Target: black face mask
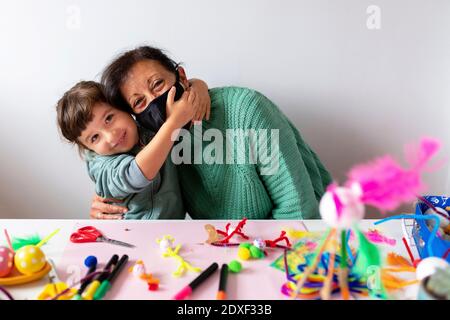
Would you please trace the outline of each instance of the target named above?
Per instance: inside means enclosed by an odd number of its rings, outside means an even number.
[[[144,110],[144,111],[136,115],[136,119],[139,124],[143,127],[152,131],[156,133],[161,127],[166,120],[167,117],[166,112],[166,107],[169,90],[164,93],[158,97],[152,100]],[[179,81],[179,75],[177,70],[176,75],[176,80],[175,85],[176,91],[174,101],[179,100],[184,92],[184,88],[182,86]],[[189,123],[183,128],[189,129],[191,123]]]

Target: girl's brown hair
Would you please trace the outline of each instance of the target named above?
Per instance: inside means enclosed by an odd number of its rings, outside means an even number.
[[[69,142],[78,145],[80,154],[87,149],[78,139],[86,128],[88,123],[92,120],[94,104],[99,103],[108,103],[104,93],[102,85],[93,81],[81,81],[68,90],[58,102],[56,106],[58,127],[63,137]]]

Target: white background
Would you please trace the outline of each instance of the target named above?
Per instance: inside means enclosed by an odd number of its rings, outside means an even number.
[[[448,158],[450,138],[450,0],[397,0],[375,1],[353,0],[307,0],[277,1],[255,0],[125,1],[1,0],[0,8],[0,218],[86,218],[94,188],[75,149],[62,142],[57,131],[55,105],[60,96],[78,80],[97,79],[104,66],[118,53],[145,43],[165,48],[176,61],[183,61],[189,77],[203,78],[211,87],[229,85],[247,86],[259,90],[275,102],[292,120],[338,181],[342,182],[348,169],[355,164],[389,152],[400,159],[404,143],[414,141],[424,134],[440,138],[445,146],[440,156]],[[450,194],[449,165],[427,176],[430,194]],[[372,15],[366,11],[371,4],[380,7],[380,29],[369,29],[366,24]]]

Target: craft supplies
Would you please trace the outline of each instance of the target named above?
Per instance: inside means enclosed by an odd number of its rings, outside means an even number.
[[[218,292],[216,298],[218,300],[226,300],[227,296],[226,291],[227,282],[228,274],[228,266],[227,264],[223,264],[220,271],[220,276]]]
[[[138,260],[133,266],[129,268],[128,272],[132,274],[135,277],[146,282],[148,286],[148,290],[150,291],[154,291],[158,290],[159,286],[159,279],[155,278],[151,273],[147,273],[145,267],[145,266],[142,260]]]
[[[56,272],[56,268],[52,260],[50,259],[47,261],[51,264],[52,268],[48,275],[49,279],[49,283],[45,286],[41,293],[38,295],[37,300],[47,300],[52,298],[69,288],[68,287],[67,284],[61,281],[58,276]],[[57,300],[68,300],[72,298],[76,294],[77,290],[75,289],[70,289],[64,294],[58,296]]]
[[[331,295],[331,291],[333,286],[333,280],[335,268],[335,259],[336,255],[335,248],[336,247],[332,246],[329,262],[327,266],[327,274],[325,279],[323,285],[322,289],[320,291],[320,295],[323,301],[324,300],[329,300]]]
[[[204,228],[208,234],[208,238],[205,242],[209,244],[211,244],[219,240],[220,238],[220,237],[216,230],[214,226],[210,224],[206,224]]]
[[[413,254],[412,253],[412,252],[405,237],[402,237],[402,241],[404,245],[413,266],[416,267],[416,266],[420,261],[420,259],[415,259]]]
[[[1,286],[0,287],[0,292],[4,294],[3,295],[7,297],[8,300],[14,300],[14,299],[10,292],[5,288]],[[0,298],[0,300],[4,300],[2,299]]]
[[[36,245],[42,241],[41,237],[39,235],[35,234],[36,235],[32,235],[21,238],[17,237],[13,237],[11,243],[11,245],[14,251],[15,251],[27,245]]]
[[[292,297],[296,297],[308,279],[308,278],[316,269],[318,265],[318,264],[328,242],[332,237],[336,231],[336,229],[332,228],[326,235],[317,249],[312,260],[311,265],[307,266],[304,271],[300,278],[297,281],[295,290],[293,293]]]
[[[6,229],[4,229],[5,238],[6,238],[9,247],[1,246],[0,247],[0,277],[4,277],[8,276],[11,272],[14,266],[14,249],[13,249],[9,235]]]
[[[214,242],[216,243],[229,243],[229,241],[234,235],[238,235],[242,238],[248,240],[249,238],[248,236],[244,234],[242,230],[245,225],[247,221],[247,218],[243,218],[237,225],[236,227],[231,227],[231,223],[227,223],[225,229],[225,231],[219,230],[217,228],[216,232],[220,235],[224,237],[223,238],[217,241]]]
[[[393,252],[389,252],[386,258],[386,263],[389,266],[383,269],[390,271],[405,272],[416,272],[416,268],[405,258]]]
[[[425,198],[427,197],[419,196],[418,197],[422,202],[428,206],[428,210],[425,211],[424,214],[433,214],[437,216],[439,218],[440,222],[440,227],[444,228],[449,225],[450,221],[450,217],[448,212],[443,208],[439,207],[437,207]]]
[[[96,291],[94,295],[94,300],[98,300],[102,299],[110,288],[111,288],[114,281],[122,270],[124,269],[126,264],[128,261],[129,257],[125,253],[120,259],[108,276],[101,284],[99,288]]]
[[[117,265],[119,258],[117,254],[116,254],[111,257],[111,258],[106,265],[103,270],[98,276],[95,280],[93,280],[82,294],[83,299],[88,300],[93,300],[94,298],[95,293],[103,281],[106,280],[114,266]]]
[[[191,293],[218,269],[218,265],[217,263],[213,263],[188,285],[185,287],[172,298],[175,300],[183,300],[188,297]]]
[[[290,229],[287,229],[287,235],[292,238],[299,239],[311,237],[317,237],[319,233],[317,232],[313,232],[301,230],[296,230],[292,228],[288,228]]]
[[[16,247],[13,252],[13,246],[9,236],[5,229],[5,234],[9,246],[9,250],[2,250],[3,258],[4,260],[6,257],[6,268],[4,265],[3,268],[4,276],[0,277],[0,285],[17,285],[31,282],[43,278],[51,269],[50,263],[49,265],[44,254],[40,247],[49,241],[60,229],[57,229],[48,236],[36,244],[32,244],[28,241],[22,241],[23,247]],[[11,269],[11,253],[14,254],[13,261],[14,266]]]
[[[11,272],[13,268],[14,264],[14,253],[10,248],[2,246],[0,246],[0,277],[4,277],[8,276]]]
[[[174,239],[171,235],[166,235],[161,239],[156,240],[160,247],[163,252],[163,257],[173,258],[179,262],[179,265],[176,271],[171,274],[175,277],[179,277],[183,275],[187,271],[200,272],[202,268],[194,267],[182,257],[178,254],[181,248],[181,245],[177,245],[174,249],[173,246]]]
[[[449,267],[450,265],[448,262],[441,258],[435,257],[429,257],[422,260],[421,261],[417,266],[416,271],[416,276],[418,280],[422,280],[429,276],[433,274],[439,269],[443,269]]]
[[[332,248],[330,261],[334,259],[337,245],[334,241],[329,241],[340,231],[340,258],[338,274],[338,284],[342,299],[350,299],[349,273],[348,256],[352,255],[348,248],[348,233],[352,228],[358,237],[359,246],[357,258],[351,257],[352,262],[351,271],[362,279],[366,278],[369,268],[381,268],[381,257],[378,249],[372,242],[385,242],[392,243],[391,239],[383,238],[380,233],[371,231],[365,234],[359,230],[358,225],[365,215],[365,205],[371,205],[383,211],[396,209],[400,204],[414,200],[419,192],[423,191],[423,184],[421,180],[421,173],[427,170],[427,164],[440,148],[440,143],[436,140],[429,138],[423,138],[420,142],[418,147],[412,146],[407,147],[406,157],[410,168],[403,168],[389,156],[378,158],[369,163],[355,166],[350,170],[347,181],[344,186],[339,186],[335,183],[329,185],[319,204],[319,210],[323,221],[329,225],[330,229],[318,247],[312,259],[300,274],[295,275],[295,280],[283,289],[293,297],[308,293],[303,290],[304,285],[316,274],[316,270],[329,242]],[[324,284],[320,294],[323,298],[328,299],[331,293],[335,288],[335,284],[330,282],[330,276],[328,275],[322,280]],[[369,292],[373,296],[377,295],[386,298],[387,294],[382,282],[381,276],[377,274],[375,281],[380,284],[376,289],[372,288]],[[371,238],[371,242],[366,238]],[[333,268],[329,267],[329,271]]]
[[[431,256],[444,257],[446,251],[450,250],[450,236],[448,233],[450,230],[450,225],[443,229],[441,225],[443,218],[436,214],[426,215],[425,212],[430,209],[430,204],[437,209],[446,207],[450,202],[450,198],[447,196],[439,196],[430,195],[421,197],[427,201],[420,200],[415,207],[415,215],[410,218],[415,220],[413,225],[412,232],[415,244],[421,258],[425,258]],[[416,219],[414,218],[417,216],[431,217],[428,219]],[[450,259],[447,255],[446,260],[450,263]],[[437,236],[439,230],[440,236]]]
[[[305,268],[308,266],[308,261],[312,261],[316,255],[315,255],[311,246],[306,246],[304,242],[301,244],[297,243],[292,250],[285,250],[283,256],[279,258],[271,265],[286,272],[287,282],[282,286],[281,291],[284,295],[302,299],[328,299],[334,294],[340,291],[338,282],[339,272],[339,268],[341,257],[337,252],[333,254],[333,251],[323,253],[317,268],[315,272],[311,273],[301,289],[297,292],[297,283],[303,276]],[[368,296],[367,280],[350,271],[348,275],[348,288],[350,292],[365,296]],[[298,266],[294,268],[290,265],[297,260]],[[326,270],[324,275],[318,270]],[[293,273],[289,268],[296,269]],[[334,246],[330,246],[332,251]],[[332,283],[328,282],[330,278]]]
[[[31,275],[38,272],[42,270],[46,264],[45,255],[40,248],[43,245],[51,239],[59,230],[59,228],[52,233],[48,236],[42,240],[36,245],[27,245],[17,250],[16,250],[14,258],[15,267],[16,267],[18,271],[25,275]]]
[[[130,248],[134,248],[135,246],[131,244],[122,241],[111,239],[106,237],[96,228],[92,226],[88,226],[80,228],[75,232],[70,235],[70,241],[77,243],[101,242],[109,243],[111,244],[118,245]]]
[[[450,300],[450,267],[448,266],[444,268],[439,268],[432,274],[421,281],[418,296],[418,300]]]
[[[433,245],[433,241],[435,240],[436,236],[439,226],[439,221],[437,217],[433,215],[426,216],[420,215],[404,214],[402,215],[392,216],[375,222],[374,224],[376,225],[384,223],[391,220],[405,219],[426,220],[434,220],[435,224],[431,233],[429,237],[428,242],[426,245],[426,247],[429,256],[434,256]],[[404,243],[406,242],[405,240]]]
[[[396,244],[396,240],[391,238],[389,238],[381,234],[379,230],[373,229],[369,229],[366,233],[365,231],[365,235],[370,242],[377,244],[386,244],[391,246],[395,246]]]
[[[96,257],[94,256],[88,256],[84,261],[85,266],[88,268],[88,273],[87,271],[86,277],[87,277],[92,273],[96,271],[97,265],[98,262]],[[82,298],[82,294],[87,287],[91,282],[93,278],[88,278],[87,280],[81,283],[80,287],[77,292],[73,299],[76,300],[81,300]]]
[[[230,272],[235,273],[239,273],[242,269],[242,265],[239,261],[235,260],[233,260],[228,264],[228,268]]]

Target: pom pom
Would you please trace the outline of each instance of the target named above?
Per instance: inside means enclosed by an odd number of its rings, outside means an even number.
[[[242,270],[242,266],[240,262],[236,260],[232,260],[228,265],[230,271],[234,273],[238,273]]]
[[[238,252],[238,257],[242,260],[246,260],[250,259],[251,255],[250,250],[247,248],[243,247],[239,247]]]
[[[254,246],[262,250],[264,250],[266,246],[266,244],[264,240],[260,238],[258,238],[254,240],[253,243]]]
[[[159,283],[148,283],[148,290],[151,291],[157,291],[159,288]]]
[[[96,266],[97,264],[97,258],[94,256],[88,256],[85,260],[84,262],[85,266],[89,268],[93,266]]]
[[[260,249],[257,247],[252,245],[250,248],[250,254],[252,258],[259,259],[264,258],[264,252]]]
[[[322,218],[329,226],[337,228],[342,228],[346,229],[351,227],[356,222],[364,218],[365,209],[358,197],[351,189],[344,187],[337,187],[333,185],[327,188],[327,192],[322,197],[319,206],[319,210]]]

